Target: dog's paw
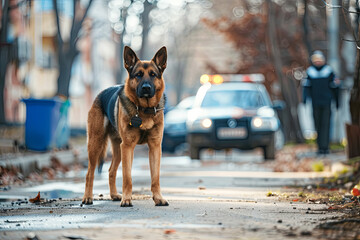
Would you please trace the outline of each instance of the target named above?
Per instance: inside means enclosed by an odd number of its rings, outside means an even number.
[[[155,201],[155,206],[169,206],[169,203],[163,198],[157,198],[153,197],[154,203]]]
[[[85,197],[84,195],[82,202],[83,204],[88,205],[94,204],[93,203],[93,198],[91,197]]]
[[[123,207],[133,207],[131,200],[132,199],[123,199],[121,202],[120,206]]]
[[[120,194],[111,194],[111,197],[112,201],[121,201],[122,199],[122,195]]]

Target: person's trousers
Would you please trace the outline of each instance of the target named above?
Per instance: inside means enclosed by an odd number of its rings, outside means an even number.
[[[314,106],[313,104],[313,116],[314,120],[315,128],[317,132],[317,142],[318,148],[320,153],[324,153],[328,152],[329,148],[330,136],[330,123],[331,109],[331,105],[321,106]]]

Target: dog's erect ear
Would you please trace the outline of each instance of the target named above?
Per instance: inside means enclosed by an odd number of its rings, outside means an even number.
[[[158,50],[158,51],[153,58],[152,61],[154,61],[157,66],[162,73],[165,69],[167,64],[167,51],[165,46],[162,47],[162,48]]]
[[[124,48],[124,65],[128,72],[130,73],[135,65],[138,60],[139,62],[139,60],[135,53],[130,47],[126,46]]]

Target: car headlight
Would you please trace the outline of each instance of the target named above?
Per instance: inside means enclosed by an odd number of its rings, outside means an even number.
[[[207,118],[203,119],[198,119],[192,122],[188,123],[188,127],[189,131],[200,131],[204,132],[209,131],[212,129],[213,123],[211,119]]]
[[[206,129],[210,128],[212,125],[212,120],[207,118],[202,120],[201,121],[201,126]]]
[[[269,118],[259,117],[254,117],[251,122],[251,124],[252,130],[257,131],[275,131],[278,129],[279,125],[278,121],[277,119],[273,117]]]

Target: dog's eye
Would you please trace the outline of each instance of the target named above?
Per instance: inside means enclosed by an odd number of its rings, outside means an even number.
[[[142,77],[143,76],[143,72],[139,72],[134,76],[138,77]]]
[[[154,72],[150,72],[150,76],[153,77],[157,76],[156,75]]]

